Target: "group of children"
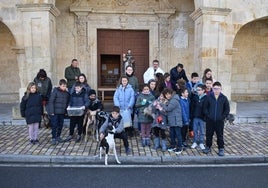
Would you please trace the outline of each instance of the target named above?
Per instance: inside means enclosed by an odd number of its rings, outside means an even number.
[[[115,105],[111,113],[103,125],[100,129],[100,138],[104,138],[107,126],[116,126],[116,132],[115,137],[123,139],[126,153],[130,152],[127,135],[123,125],[123,119],[120,113],[123,109],[131,111],[134,107],[138,113],[138,121],[140,125],[141,139],[141,143],[143,147],[151,145],[151,132],[153,136],[154,149],[161,148],[163,152],[167,150],[179,154],[188,146],[187,139],[189,127],[193,129],[194,135],[193,142],[190,148],[194,149],[199,145],[205,154],[211,152],[213,134],[216,132],[217,138],[218,151],[219,156],[224,156],[224,142],[223,138],[224,120],[228,115],[230,110],[228,99],[221,92],[221,82],[214,82],[209,78],[202,82],[199,81],[197,73],[193,73],[190,81],[185,84],[180,85],[181,80],[177,81],[177,88],[175,92],[170,83],[168,87],[163,87],[157,94],[153,93],[152,86],[153,81],[150,81],[142,87],[142,91],[137,95],[134,101],[134,91],[128,87],[129,77],[131,76],[123,76],[121,85],[115,93],[114,100]],[[78,134],[75,141],[80,143],[83,130],[83,122],[84,116],[70,116],[70,125],[69,136],[65,139],[61,139],[61,133],[65,116],[67,107],[82,107],[83,110],[102,111],[102,103],[97,99],[95,90],[86,87],[80,82],[75,83],[70,92],[68,92],[66,80],[61,79],[58,86],[53,89],[47,105],[47,112],[50,116],[52,128],[52,138],[51,143],[54,145],[65,141],[69,141],[73,139],[75,126],[77,125]],[[29,137],[32,144],[38,143],[38,129],[42,114],[43,114],[42,99],[37,90],[37,85],[32,81],[28,86],[20,104],[21,114],[25,118],[29,128]],[[121,91],[124,97],[128,88],[132,91],[128,93],[131,99],[119,97]],[[170,146],[167,146],[167,138],[166,131],[169,127]],[[165,78],[170,78],[168,74]],[[206,134],[206,144],[204,142]],[[81,75],[85,79],[85,75]],[[151,114],[147,112],[151,110]]]
[[[67,87],[67,83],[65,79],[61,79],[59,82],[59,86],[54,88],[52,91],[47,104],[46,109],[50,119],[51,125],[51,130],[52,137],[51,144],[54,145],[66,141],[70,141],[74,136],[74,130],[77,124],[78,134],[75,141],[80,143],[83,130],[83,125],[84,115],[78,116],[70,116],[70,125],[69,136],[65,139],[61,139],[61,133],[65,117],[67,113],[67,107],[80,107],[84,110],[101,111],[102,109],[102,103],[97,99],[95,90],[91,90],[87,93],[82,84],[78,82],[74,84],[74,90],[68,93]],[[29,133],[30,143],[34,144],[38,142],[38,136],[39,124],[41,121],[44,109],[43,108],[41,95],[38,91],[37,86],[35,82],[30,82],[24,95],[21,101],[20,106],[21,116],[24,117],[29,128]]]
[[[193,73],[191,76],[191,81],[186,83],[182,80],[178,80],[177,91],[167,87],[163,89],[158,98],[154,99],[153,92],[150,92],[150,86],[146,84],[143,86],[141,94],[137,98],[135,106],[138,110],[138,121],[141,127],[141,132],[142,146],[150,145],[151,128],[154,136],[153,140],[155,149],[162,147],[162,152],[167,150],[179,154],[188,147],[188,132],[189,130],[193,131],[193,142],[190,148],[195,149],[198,145],[202,151],[207,154],[211,151],[213,134],[216,132],[218,149],[218,156],[224,156],[224,141],[223,136],[224,120],[228,115],[230,111],[230,107],[227,97],[220,92],[222,88],[221,83],[217,81],[213,83],[212,78],[205,79],[204,84],[200,81],[197,73]],[[167,149],[167,136],[164,132],[169,127],[170,146]],[[149,106],[152,110],[152,115],[147,113]],[[180,85],[180,82],[185,83]],[[204,142],[206,136],[206,143]]]

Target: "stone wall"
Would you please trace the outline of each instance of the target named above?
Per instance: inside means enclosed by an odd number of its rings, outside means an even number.
[[[231,81],[232,85],[232,99],[234,100],[241,101],[268,100],[268,36],[268,24],[267,20],[261,20],[259,21],[255,21],[244,26],[238,32],[234,42],[234,47],[238,50],[233,54],[232,71],[232,77]]]
[[[157,57],[167,72],[178,63],[184,63],[188,77],[194,70],[201,75],[205,68],[210,67],[215,78],[223,82],[225,91],[229,98],[232,93],[232,100],[267,100],[267,54],[267,28],[268,4],[266,0],[177,0],[145,0],[116,0],[112,1],[106,0],[95,1],[91,0],[9,0],[0,0],[0,47],[5,50],[1,52],[0,85],[0,101],[6,101],[6,93],[14,93],[18,97],[18,89],[23,92],[28,82],[32,80],[40,68],[46,68],[52,78],[53,84],[57,85],[58,80],[64,77],[64,68],[70,65],[71,59],[76,58],[80,61],[81,70],[88,75],[90,84],[96,87],[96,38],[96,28],[119,29],[148,29],[150,33],[150,62]],[[3,85],[11,81],[8,92]],[[8,94],[11,101],[18,101],[19,97],[14,99]],[[134,24],[129,24],[126,20],[133,20]],[[60,11],[59,17],[57,9]],[[39,17],[41,21],[37,23]],[[38,43],[35,47],[33,43]]]
[[[0,100],[4,102],[11,102],[18,101],[19,96],[18,93],[18,88],[20,88],[20,82],[19,71],[15,52],[11,50],[15,45],[15,40],[12,34],[6,25],[1,22],[0,23],[0,68],[0,79]]]

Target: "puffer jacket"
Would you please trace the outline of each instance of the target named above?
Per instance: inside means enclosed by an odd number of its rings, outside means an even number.
[[[37,76],[34,80],[34,82],[35,82],[38,89],[38,91],[41,95],[43,100],[44,100],[48,101],[51,93],[52,87],[52,83],[50,78],[48,77],[47,76],[44,80],[40,79],[38,79]]]
[[[153,121],[152,117],[150,116],[146,116],[144,113],[144,109],[150,105],[155,99],[155,98],[151,93],[147,94],[141,93],[137,98],[135,105],[135,109],[136,107],[138,110],[138,122],[145,123],[152,123]]]
[[[47,106],[47,111],[49,115],[54,114],[66,114],[66,110],[68,105],[70,96],[68,92],[69,91],[62,91],[59,87],[55,87],[53,90]]]
[[[205,116],[203,108],[204,103],[207,98],[206,94],[201,95],[203,96],[194,95],[194,96],[191,103],[191,119],[195,118],[199,118],[203,120],[205,120]]]
[[[81,88],[83,89],[78,93],[75,92],[75,91],[72,93],[71,94],[69,105],[69,106],[74,107],[78,107],[85,106],[85,108],[88,108],[89,104],[88,94],[87,96],[85,89]]]
[[[176,126],[181,127],[183,126],[182,119],[182,115],[180,103],[180,99],[178,95],[176,94],[174,94],[168,102],[167,104],[163,106],[164,109],[167,113],[168,124],[171,128],[172,127]]]
[[[190,102],[188,98],[187,99],[183,97],[180,97],[180,102],[182,114],[182,117],[183,125],[189,125],[190,115]]]
[[[27,99],[25,94],[24,96],[23,96],[20,104],[20,108],[21,116],[24,117],[25,117],[27,125],[28,124],[29,124],[41,122],[41,117],[43,113],[42,97],[41,97],[40,93],[36,92],[37,93],[30,93]]]
[[[114,105],[117,106],[122,110],[132,109],[135,101],[134,91],[131,85],[127,84],[127,85],[124,89],[121,84],[116,90],[113,97]]]

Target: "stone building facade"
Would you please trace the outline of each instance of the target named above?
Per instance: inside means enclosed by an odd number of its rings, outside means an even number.
[[[89,84],[96,89],[102,87],[100,81],[102,72],[108,67],[101,64],[102,50],[101,42],[107,48],[104,55],[122,55],[131,45],[134,49],[135,37],[133,41],[128,35],[128,31],[137,32],[133,36],[139,37],[138,31],[146,31],[149,35],[141,40],[148,44],[148,48],[141,48],[136,44],[137,48],[133,53],[139,68],[137,74],[141,75],[154,59],[158,59],[162,68],[167,72],[178,63],[184,64],[188,77],[193,72],[198,72],[201,78],[204,69],[211,68],[215,79],[221,81],[223,85],[224,92],[231,100],[238,101],[268,100],[268,0],[158,0],[40,0],[0,0],[0,59],[1,63],[0,72],[0,102],[18,102],[28,83],[33,80],[40,68],[44,68],[52,79],[53,85],[57,85],[58,80],[64,77],[64,70],[70,63],[73,58],[78,58],[81,71],[87,75]],[[117,31],[120,40],[114,41],[110,45],[106,40],[113,38],[112,31]],[[107,34],[107,38],[98,38],[100,30]],[[117,74],[118,70],[113,67],[113,71],[108,71],[107,74]],[[146,49],[140,53],[137,49]],[[131,41],[128,46],[128,36]]]

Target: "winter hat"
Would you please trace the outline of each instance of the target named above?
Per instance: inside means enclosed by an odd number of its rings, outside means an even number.
[[[89,96],[93,94],[96,95],[96,91],[93,89],[92,88],[89,92]]]

